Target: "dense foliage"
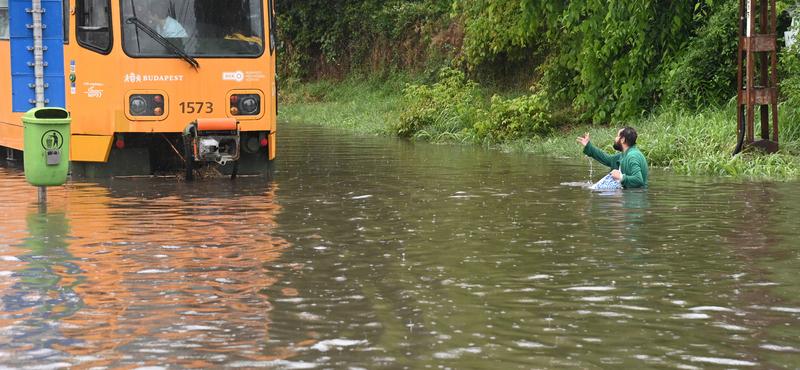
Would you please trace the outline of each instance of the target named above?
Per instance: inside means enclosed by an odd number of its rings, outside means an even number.
[[[553,128],[547,100],[540,92],[509,99],[496,94],[487,101],[477,83],[468,79],[462,71],[446,67],[441,69],[438,82],[428,85],[410,84],[403,91],[405,98],[404,110],[390,130],[397,135],[407,137],[423,137],[435,141],[449,140],[464,141],[468,140],[485,143],[499,142],[551,132]]]
[[[578,0],[559,2],[544,0],[484,0],[476,2],[471,0],[456,0],[466,17],[464,56],[472,63],[485,63],[494,59],[525,55],[524,48],[537,48],[548,55],[549,62],[542,65],[542,88],[552,99],[569,100],[586,119],[598,123],[627,119],[664,102],[694,107],[720,104],[736,92],[731,89],[736,66],[738,0],[701,0],[681,1],[659,0],[624,0],[620,1]],[[517,17],[492,18],[491,14],[510,7],[515,8]]]
[[[739,0],[566,0],[562,1],[542,0],[347,0],[294,2],[281,0],[277,2],[284,45],[281,64],[284,76],[291,78],[341,77],[354,71],[379,75],[385,71],[416,70],[424,78],[404,89],[406,99],[393,126],[397,135],[490,142],[550,133],[563,124],[587,123],[604,124],[639,118],[662,107],[693,110],[722,106],[736,95],[735,87]],[[797,50],[782,50],[779,59],[783,83],[782,100],[800,104],[799,63]],[[778,0],[780,38],[789,24],[788,10],[796,7],[797,0]],[[515,82],[503,86],[498,80]]]
[[[472,126],[472,120],[483,111],[482,107],[484,99],[476,83],[467,79],[462,71],[446,68],[441,71],[438,82],[431,85],[410,85],[403,90],[407,109],[400,114],[397,124],[391,129],[401,136],[408,137],[412,136],[423,130],[430,136],[430,130],[436,130],[438,134],[460,132]]]
[[[737,25],[738,1],[726,1],[705,12],[697,12],[692,22],[699,24],[695,35],[684,48],[680,49],[678,55],[665,65],[660,81],[663,94],[662,100],[684,108],[695,109],[723,103],[736,94],[735,74],[737,69],[738,31]]]
[[[430,48],[433,35],[441,31],[441,27],[450,25],[442,22],[447,16],[451,6],[448,0],[419,0],[415,1],[399,0],[307,0],[301,1],[275,0],[282,47],[279,66],[283,76],[289,78],[316,78],[341,77],[351,71],[367,69],[371,73],[410,68],[418,68],[431,57]]]

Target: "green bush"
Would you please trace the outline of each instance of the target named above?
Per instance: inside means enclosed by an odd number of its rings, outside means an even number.
[[[536,48],[537,44],[546,41],[544,34],[545,23],[540,21],[532,22],[525,10],[524,2],[516,0],[453,0],[453,7],[463,18],[464,25],[463,56],[466,61],[473,66],[491,62],[501,58],[516,60],[527,56],[525,50],[529,48]]]
[[[457,133],[472,126],[472,119],[477,116],[484,103],[483,95],[474,81],[468,80],[463,72],[449,67],[443,67],[439,74],[440,81],[430,85],[408,85],[404,90],[404,104],[397,122],[391,126],[390,131],[402,137],[411,137],[423,130],[433,130],[440,133],[444,132]]]
[[[550,133],[553,128],[551,123],[548,103],[543,94],[537,93],[512,99],[505,99],[497,95],[493,96],[491,100],[491,107],[487,113],[479,115],[486,118],[475,123],[470,131],[474,134],[475,138],[481,141],[487,141],[502,142],[522,137]]]
[[[782,101],[779,106],[779,120],[780,138],[782,150],[785,142],[789,140],[794,141],[800,140],[800,42],[796,42],[791,47],[785,48],[778,54],[778,67],[779,89]],[[800,26],[796,26],[792,29],[800,29]]]
[[[661,86],[664,95],[663,100],[680,108],[696,109],[705,107],[722,105],[736,93],[735,78],[737,71],[738,31],[737,25],[738,11],[738,0],[717,2],[706,12],[696,12],[693,22],[701,25],[686,46],[681,48],[677,56],[666,66],[661,78]]]
[[[439,81],[431,85],[408,85],[404,90],[404,103],[396,123],[391,127],[390,131],[402,137],[424,138],[432,141],[455,140],[491,143],[502,142],[522,137],[550,133],[553,129],[550,117],[548,101],[541,92],[508,99],[495,94],[487,105],[483,94],[475,82],[466,78],[464,72],[446,66],[439,73]]]

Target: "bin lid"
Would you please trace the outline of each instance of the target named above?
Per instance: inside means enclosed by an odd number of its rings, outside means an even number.
[[[57,107],[38,107],[30,110],[23,115],[22,119],[24,123],[55,124],[67,124],[71,123],[70,113],[65,109]]]

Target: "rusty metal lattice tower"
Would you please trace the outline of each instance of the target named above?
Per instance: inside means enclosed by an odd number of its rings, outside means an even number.
[[[738,95],[737,133],[744,136],[743,143],[744,147],[761,147],[771,153],[778,151],[777,82],[776,66],[777,62],[776,25],[776,0],[740,0],[739,42],[737,87]],[[755,138],[755,106],[760,106],[760,138]],[[770,137],[770,120],[772,128]]]

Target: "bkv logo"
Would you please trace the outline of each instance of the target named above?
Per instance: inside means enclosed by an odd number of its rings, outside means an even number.
[[[237,71],[233,72],[223,72],[223,80],[234,81],[240,82],[244,80],[244,73],[241,71]]]
[[[103,90],[94,90],[94,86],[90,86],[86,92],[84,92],[88,95],[86,96],[92,98],[92,97],[96,97],[97,98],[102,97],[102,94]]]
[[[45,132],[41,140],[42,147],[46,150],[57,150],[62,148],[64,142],[64,139],[61,133],[55,130],[50,130]]]

